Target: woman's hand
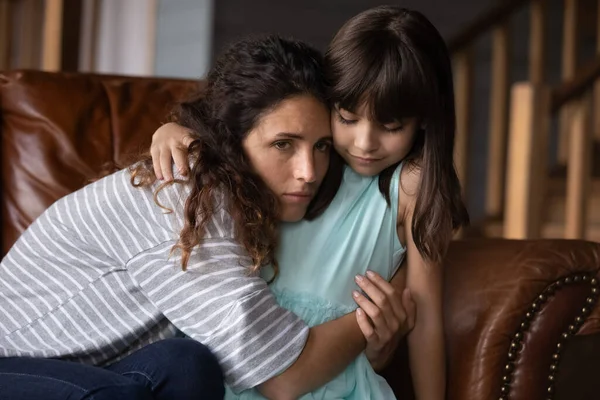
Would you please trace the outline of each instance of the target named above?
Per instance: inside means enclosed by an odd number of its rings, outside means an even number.
[[[354,300],[359,306],[356,312],[357,322],[367,342],[365,353],[374,370],[379,371],[385,367],[391,360],[401,338],[414,328],[416,307],[411,297],[409,289],[405,289],[401,292],[376,273],[368,271],[366,276],[357,275],[355,279],[357,284],[371,300],[356,290],[353,294]]]
[[[185,176],[188,171],[188,148],[193,139],[189,131],[175,123],[166,123],[156,130],[152,137],[152,143],[150,149],[155,174],[158,180],[173,181],[172,164],[173,160],[180,174]]]

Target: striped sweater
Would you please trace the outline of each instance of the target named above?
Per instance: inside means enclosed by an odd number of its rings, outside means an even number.
[[[308,337],[308,328],[297,316],[279,306],[264,280],[247,272],[250,260],[245,249],[235,241],[231,216],[221,206],[208,225],[204,239],[191,254],[187,270],[182,270],[179,256],[170,254],[183,225],[183,206],[190,189],[185,184],[173,184],[159,192],[158,203],[175,211],[169,213],[155,204],[153,197],[154,187],[141,189],[131,186],[129,171],[123,170],[98,181],[56,202],[25,231],[0,264],[0,357],[25,356],[63,359],[101,366],[109,364],[152,342],[175,336],[180,332],[207,345],[219,359],[228,384],[236,392],[257,385],[282,372],[297,359]]]

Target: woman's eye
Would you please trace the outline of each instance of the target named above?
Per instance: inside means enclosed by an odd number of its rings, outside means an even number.
[[[318,151],[325,152],[329,150],[331,146],[331,143],[327,141],[323,141],[325,142],[320,142],[315,145],[315,146]]]
[[[290,149],[288,148],[292,145],[288,142],[284,141],[278,141],[274,143],[273,142],[273,146],[277,149],[279,150],[283,150]]]

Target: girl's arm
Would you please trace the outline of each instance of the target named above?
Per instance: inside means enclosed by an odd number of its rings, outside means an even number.
[[[194,139],[190,131],[175,123],[171,122],[163,125],[157,129],[153,135],[150,149],[150,153],[152,157],[154,171],[157,179],[169,181],[173,180],[173,170],[172,163],[174,162],[176,168],[182,176],[186,176],[189,168],[188,159],[188,147]]]
[[[414,242],[411,228],[415,201],[420,175],[416,169],[404,174],[401,185],[402,213],[402,226],[399,226],[399,234],[404,237],[407,249],[407,285],[418,310],[414,328],[408,335],[409,357],[416,397],[419,400],[441,400],[445,398],[446,376],[445,350],[442,305],[442,289],[443,279],[442,266],[433,264],[423,259]]]

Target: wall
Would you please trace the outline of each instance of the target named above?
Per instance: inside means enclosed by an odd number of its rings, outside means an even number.
[[[125,1],[105,0],[99,3],[98,40],[93,71],[103,73],[133,75],[152,75],[154,71],[154,45],[156,18],[156,0],[129,0]]]
[[[161,76],[201,78],[205,75],[210,65],[213,37],[213,0],[158,0],[157,19],[155,73]]]
[[[299,39],[308,41],[323,50],[333,35],[345,21],[358,13],[374,6],[394,3],[389,1],[361,0],[305,0],[301,1],[285,0],[272,1],[268,0],[219,0],[215,6],[215,49],[217,53],[228,42],[236,38],[250,33],[265,32],[276,32],[293,36]],[[405,0],[400,3],[403,7],[418,9],[429,18],[446,38],[457,31],[464,22],[469,21],[480,12],[486,9],[490,4],[494,4],[496,0],[455,0],[445,3],[435,0]]]

